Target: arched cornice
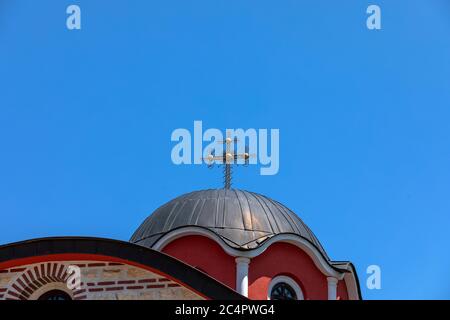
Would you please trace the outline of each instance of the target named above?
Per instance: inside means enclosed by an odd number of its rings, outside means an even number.
[[[316,266],[324,275],[342,280],[344,277],[346,271],[337,268],[332,265],[310,241],[296,234],[285,233],[283,234],[278,234],[266,240],[257,248],[249,250],[239,250],[230,246],[219,236],[214,232],[206,228],[195,226],[188,226],[175,229],[163,235],[155,243],[152,248],[159,251],[162,251],[164,247],[174,240],[187,236],[194,235],[198,235],[203,236],[212,240],[219,244],[226,253],[234,257],[239,257],[254,258],[262,253],[273,244],[279,242],[288,243],[298,247],[306,253],[313,261]]]

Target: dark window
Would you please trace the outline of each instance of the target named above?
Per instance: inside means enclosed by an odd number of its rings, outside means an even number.
[[[63,291],[59,290],[52,290],[50,291],[49,291],[40,296],[38,300],[72,300],[70,296],[70,295]]]
[[[294,289],[289,285],[285,283],[281,282],[282,283],[277,283],[272,289],[270,295],[270,299],[273,300],[297,300],[297,296]]]

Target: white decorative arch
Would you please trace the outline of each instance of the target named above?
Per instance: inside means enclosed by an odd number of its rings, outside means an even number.
[[[340,272],[333,268],[314,245],[305,239],[295,234],[279,234],[272,237],[266,241],[259,247],[252,250],[241,250],[235,249],[229,246],[215,233],[205,228],[194,226],[187,226],[170,231],[158,240],[151,248],[155,250],[161,251],[171,242],[180,238],[193,235],[198,235],[203,236],[212,240],[219,244],[226,253],[234,257],[243,257],[251,259],[261,254],[269,247],[273,244],[279,242],[288,243],[296,246],[306,253],[313,261],[316,266],[322,273],[328,277],[333,277],[340,280],[344,278],[345,274],[344,272]]]
[[[66,293],[70,296],[72,300],[74,299],[73,292],[67,288],[67,284],[62,282],[51,282],[39,288],[35,291],[32,294],[29,298],[29,300],[38,300],[41,296],[47,292],[54,290],[58,290],[62,291]]]

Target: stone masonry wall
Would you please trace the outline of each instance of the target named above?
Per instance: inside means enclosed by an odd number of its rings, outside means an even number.
[[[133,266],[121,263],[98,261],[58,261],[39,263],[2,270],[0,270],[0,300],[30,300],[37,299],[44,293],[54,289],[66,292],[75,300],[159,300],[163,299],[184,300],[191,300],[204,299],[191,290],[155,273]],[[67,269],[68,265],[79,266],[81,273],[81,285],[79,289],[70,290],[66,283],[69,276]]]

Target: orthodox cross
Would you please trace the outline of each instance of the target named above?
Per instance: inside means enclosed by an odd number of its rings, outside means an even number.
[[[238,142],[237,138],[232,139],[228,133],[227,138],[222,141],[217,142],[225,144],[225,149],[221,155],[215,155],[214,153],[210,153],[207,157],[202,159],[208,161],[208,167],[213,167],[215,162],[219,162],[219,165],[223,165],[224,179],[224,189],[231,189],[232,173],[232,165],[235,164],[238,159],[243,159],[246,166],[249,162],[250,156],[248,152],[248,147],[245,148],[246,152],[239,154],[234,152],[234,147],[236,142]]]

